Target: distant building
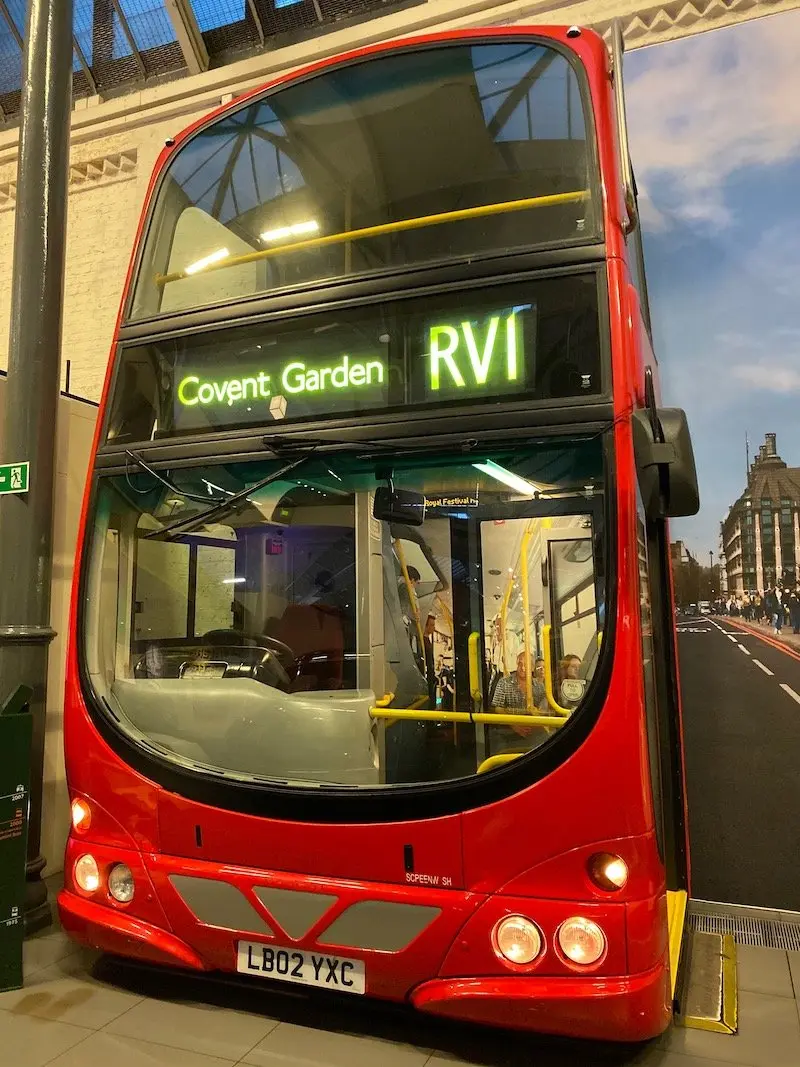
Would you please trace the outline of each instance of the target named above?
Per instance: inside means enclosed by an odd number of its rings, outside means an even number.
[[[685,544],[681,539],[671,543],[670,547],[671,557],[673,565],[682,564],[693,564],[697,562]]]
[[[778,456],[776,434],[769,433],[749,468],[746,490],[731,507],[721,526],[721,562],[726,574],[728,592],[732,594],[764,590],[776,584],[795,585],[800,578],[800,468],[791,468]]]

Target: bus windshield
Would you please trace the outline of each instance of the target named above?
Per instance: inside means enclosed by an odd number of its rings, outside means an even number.
[[[99,702],[128,736],[171,760],[231,777],[309,785],[386,786],[461,778],[544,746],[581,708],[601,655],[605,597],[604,452],[601,440],[531,441],[509,447],[381,456],[380,450],[308,451],[299,456],[156,471],[132,452],[127,473],[99,478],[94,498],[92,539],[82,602],[83,666]]]
[[[206,125],[174,154],[158,187],[128,318],[140,319],[298,286],[446,260],[596,240],[600,227],[586,91],[578,67],[562,52],[530,37],[510,42],[429,46],[345,64],[276,89]]]

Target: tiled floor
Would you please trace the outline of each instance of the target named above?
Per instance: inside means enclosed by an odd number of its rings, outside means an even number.
[[[279,995],[260,986],[220,985],[159,973],[133,971],[75,947],[59,932],[50,930],[25,944],[26,984],[22,991],[0,994],[0,1063],[16,1067],[95,1067],[231,1067],[236,1064],[258,1067],[624,1067],[631,1065],[657,1067],[800,1067],[800,954],[740,946],[740,1032],[735,1038],[677,1028],[647,1047],[610,1047],[509,1034],[451,1025],[360,1001],[340,1003],[299,994]]]

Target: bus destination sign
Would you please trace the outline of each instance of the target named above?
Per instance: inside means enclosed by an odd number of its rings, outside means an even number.
[[[534,346],[535,312],[529,303],[469,319],[466,315],[434,321],[395,321],[397,328],[333,323],[329,329],[295,330],[270,342],[248,346],[247,352],[205,353],[175,367],[174,414],[177,428],[223,426],[316,416],[475,397],[492,397],[528,389],[526,357]],[[366,347],[371,332],[375,340]]]

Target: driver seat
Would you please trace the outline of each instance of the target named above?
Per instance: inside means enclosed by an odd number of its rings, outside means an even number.
[[[342,689],[345,642],[341,614],[337,608],[321,604],[308,605],[290,604],[286,608],[273,636],[294,651],[296,672],[291,691]]]

